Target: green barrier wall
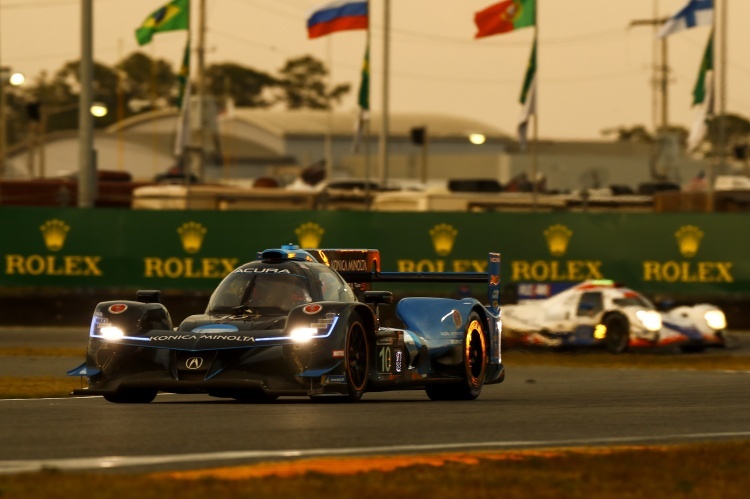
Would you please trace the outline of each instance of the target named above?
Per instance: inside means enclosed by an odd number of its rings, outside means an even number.
[[[668,293],[676,295],[725,295],[750,296],[750,218],[745,214],[697,214],[399,213],[304,211],[299,212],[141,211],[110,209],[62,209],[1,207],[0,212],[1,285],[5,288],[28,286],[211,290],[224,275],[240,264],[255,258],[257,251],[290,242],[306,247],[379,248],[383,270],[422,271],[484,271],[488,251],[502,252],[503,282],[550,282],[577,281],[589,278],[607,278],[621,281],[646,293]]]

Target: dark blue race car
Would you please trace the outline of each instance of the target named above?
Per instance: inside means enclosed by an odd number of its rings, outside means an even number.
[[[256,261],[242,265],[224,278],[213,293],[205,313],[188,317],[174,329],[168,311],[160,302],[160,291],[138,291],[136,301],[117,300],[99,303],[94,311],[85,363],[67,374],[88,377],[88,388],[73,391],[75,395],[101,395],[112,403],[149,403],[158,392],[199,393],[251,402],[271,401],[280,396],[342,397],[355,402],[366,392],[423,388],[432,400],[476,400],[484,384],[499,383],[505,378],[500,346],[499,290],[500,254],[490,252],[487,273],[423,273],[381,272],[378,250],[301,250],[294,245],[260,252]],[[457,299],[408,297],[397,302],[396,313],[400,327],[381,327],[378,308],[393,301],[392,292],[368,290],[373,282],[486,282],[488,287],[489,307],[472,298]]]

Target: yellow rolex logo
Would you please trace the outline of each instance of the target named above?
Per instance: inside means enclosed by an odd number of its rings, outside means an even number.
[[[429,231],[436,253],[441,256],[446,256],[451,253],[458,231],[452,226],[448,224],[438,224]]]
[[[295,229],[295,234],[297,235],[301,248],[311,249],[320,247],[320,242],[325,231],[320,225],[312,222],[308,222],[301,225]]]
[[[177,229],[178,234],[179,234],[184,251],[191,254],[197,253],[201,248],[207,229],[199,223],[190,221],[185,223]]]
[[[550,253],[555,257],[561,257],[566,253],[568,244],[573,233],[567,226],[560,224],[556,224],[547,228],[544,233]]]
[[[63,247],[68,232],[70,228],[66,223],[58,219],[53,219],[45,222],[40,228],[46,247],[51,251],[58,251]]]
[[[675,234],[680,252],[684,257],[689,258],[695,256],[699,248],[701,240],[704,234],[697,226],[687,225],[681,227]]]

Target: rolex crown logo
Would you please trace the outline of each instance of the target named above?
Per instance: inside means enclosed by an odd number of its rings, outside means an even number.
[[[690,258],[696,255],[702,238],[704,234],[697,226],[686,225],[679,228],[675,234],[680,252],[685,258]]]
[[[301,248],[311,249],[320,247],[320,242],[325,231],[320,225],[312,222],[308,222],[301,225],[295,229],[295,234],[297,235]]]
[[[198,252],[201,248],[207,229],[199,223],[190,221],[185,223],[177,229],[177,231],[180,237],[184,251],[191,254]]]
[[[58,251],[63,247],[68,231],[69,233],[70,228],[64,221],[57,219],[53,219],[47,221],[40,226],[45,245],[51,251]]]
[[[573,233],[567,226],[560,224],[556,224],[549,227],[543,232],[546,239],[549,251],[553,257],[561,257],[566,253],[568,244]]]
[[[458,231],[452,226],[448,224],[438,224],[429,231],[436,253],[441,256],[446,256],[451,253]]]

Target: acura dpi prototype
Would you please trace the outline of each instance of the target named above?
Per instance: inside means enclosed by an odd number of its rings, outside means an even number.
[[[160,303],[161,291],[151,290],[138,291],[136,301],[118,300],[99,303],[94,310],[85,362],[67,374],[87,377],[88,387],[73,391],[74,395],[101,395],[112,403],[151,403],[158,392],[199,393],[251,402],[269,402],[280,396],[339,397],[356,402],[365,392],[423,389],[432,400],[471,400],[478,397],[484,384],[503,382],[505,371],[501,360],[499,302],[500,254],[489,253],[488,272],[444,273],[380,272],[380,252],[370,249],[338,249],[302,250],[293,244],[260,252],[257,260],[240,266],[223,279],[213,293],[203,314],[189,316],[174,328],[168,310]],[[473,298],[456,299],[419,297],[405,297],[396,304],[397,327],[381,327],[378,308],[393,302],[392,292],[369,290],[373,282],[486,282],[490,304],[486,306]]]

